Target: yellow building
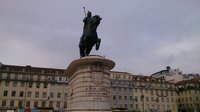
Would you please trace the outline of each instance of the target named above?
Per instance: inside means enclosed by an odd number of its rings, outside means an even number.
[[[178,103],[179,111],[190,112],[200,112],[200,76],[199,78],[195,78],[190,80],[181,81],[177,83],[176,84],[176,85],[178,89],[178,94],[177,99],[178,97]]]
[[[156,112],[177,112],[176,97],[177,96],[176,91],[175,84],[173,83],[166,82],[164,79],[160,78],[153,78],[148,76],[144,76],[138,75],[139,76],[134,76],[133,81],[134,90],[133,88],[134,102],[134,106],[136,111],[140,111],[149,112],[153,111]]]
[[[111,94],[110,98],[111,102],[111,108],[113,111],[120,110],[138,112],[200,112],[200,78],[195,78],[191,80],[181,81],[177,83],[172,83],[168,82],[163,78],[157,78],[149,76],[137,75],[125,72],[110,71],[110,75],[111,85],[110,90]],[[31,109],[44,108],[54,108],[54,110],[66,110],[67,106],[67,78],[64,73],[64,69],[45,68],[39,67],[24,66],[4,65],[0,65],[0,109],[10,109],[27,108]]]
[[[111,106],[112,110],[125,110],[132,111],[134,110],[133,105],[134,104],[133,99],[133,88],[132,79],[133,75],[129,73],[123,72],[117,72],[112,71],[110,74],[111,84]]]
[[[43,68],[27,66],[2,65],[0,68],[0,109],[8,109],[27,108],[32,109],[41,108],[52,107],[56,110],[66,109],[67,105],[67,93],[66,89],[67,85],[67,79],[65,75],[64,77],[64,70],[60,69]]]
[[[154,78],[149,76],[135,75],[129,73],[112,71],[111,74],[111,92],[112,96],[111,101],[112,108],[117,110],[118,109],[132,111],[137,111],[152,112],[150,111],[159,112],[176,112],[178,111],[177,107],[176,98],[177,94],[176,93],[176,88],[174,83],[171,83],[167,82],[162,78]]]

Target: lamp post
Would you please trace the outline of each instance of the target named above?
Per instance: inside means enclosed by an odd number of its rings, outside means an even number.
[[[142,93],[141,97],[143,108],[143,112],[144,112],[144,95]]]

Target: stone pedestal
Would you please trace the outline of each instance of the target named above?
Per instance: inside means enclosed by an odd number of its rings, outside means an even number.
[[[111,60],[105,58],[101,56],[87,56],[74,61],[71,63],[65,72],[69,79],[68,86],[68,95],[67,110],[70,112],[111,112],[110,95],[110,76],[109,71],[114,67],[115,63]]]

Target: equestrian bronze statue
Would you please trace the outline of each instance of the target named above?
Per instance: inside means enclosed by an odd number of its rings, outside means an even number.
[[[87,13],[87,16],[83,19],[84,25],[83,29],[83,33],[80,40],[79,45],[80,55],[81,57],[88,56],[90,54],[90,50],[91,51],[93,46],[95,45],[96,50],[98,50],[100,46],[101,39],[97,37],[99,36],[98,35],[96,31],[98,26],[99,25],[101,20],[103,19],[98,15],[92,16],[92,14],[89,10]]]

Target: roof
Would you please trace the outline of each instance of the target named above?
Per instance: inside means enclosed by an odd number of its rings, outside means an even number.
[[[2,65],[1,67],[0,65],[0,70],[3,71],[9,71],[13,72],[11,71],[16,72],[24,72],[39,73],[53,73],[64,74],[64,71],[66,70],[62,69],[50,68],[36,67],[31,67],[30,65],[24,66],[10,65]]]
[[[185,80],[177,82],[176,85],[182,85],[191,83],[196,84],[200,84],[200,77],[196,77],[194,78],[189,80]]]

